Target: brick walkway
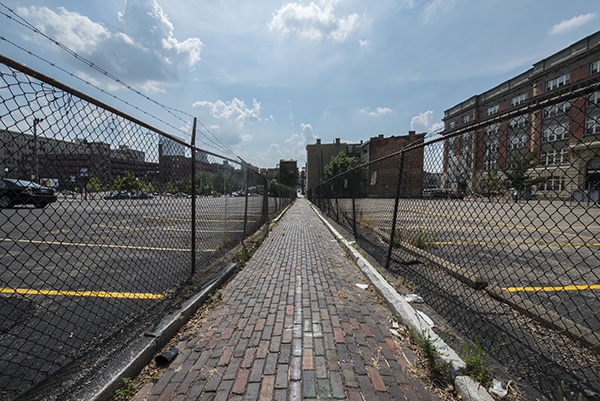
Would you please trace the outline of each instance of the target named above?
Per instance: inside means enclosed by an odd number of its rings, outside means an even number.
[[[223,300],[210,314],[198,333],[178,345],[182,352],[156,383],[148,383],[136,395],[135,400],[289,400],[312,399],[383,400],[438,400],[408,373],[409,361],[416,359],[411,351],[392,338],[388,330],[391,313],[378,300],[371,290],[362,290],[354,285],[367,281],[302,197],[289,209],[245,267],[223,289]]]

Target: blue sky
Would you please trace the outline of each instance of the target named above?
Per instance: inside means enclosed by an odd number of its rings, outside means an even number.
[[[0,35],[150,113],[140,113],[33,57],[4,40],[0,40],[1,53],[188,141],[189,127],[148,100],[107,79],[50,42],[6,17],[7,7],[51,37],[158,102],[194,115],[235,154],[260,167],[273,167],[281,159],[297,159],[302,167],[306,157],[305,146],[320,137],[325,144],[338,138],[353,143],[381,134],[388,136],[406,134],[409,129],[427,133],[440,128],[443,111],[530,68],[532,64],[597,31],[600,26],[600,0],[392,0],[369,1],[347,0],[281,1],[261,0],[180,1],[176,0],[18,1],[1,0]],[[223,154],[200,135],[198,146]],[[152,118],[153,114],[177,127],[179,132]]]

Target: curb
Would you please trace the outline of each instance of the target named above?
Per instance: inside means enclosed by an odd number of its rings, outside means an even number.
[[[196,312],[206,299],[209,293],[213,292],[233,275],[237,268],[237,264],[231,263],[201,289],[196,295],[184,302],[181,308],[172,314],[168,315],[148,332],[106,369],[92,380],[85,388],[72,398],[76,401],[100,401],[109,400],[122,385],[121,378],[136,376],[151,361],[153,357],[178,331]]]
[[[138,340],[119,357],[106,369],[97,376],[83,389],[72,397],[73,401],[101,401],[110,400],[118,389],[123,385],[121,378],[137,376],[145,366],[151,362],[155,354],[161,350],[177,333],[182,326],[189,321],[208,297],[212,293],[233,276],[238,268],[238,263],[230,263],[212,279],[204,285],[200,291],[182,304],[181,308],[165,317],[145,334],[142,338]],[[269,229],[273,224],[277,223],[292,205],[292,203],[268,224]],[[261,227],[256,233],[262,232],[266,236],[265,230]]]
[[[466,367],[464,362],[453,349],[448,346],[428,325],[418,313],[397,292],[357,250],[328,222],[314,205],[310,203],[313,210],[330,231],[353,258],[360,269],[382,297],[393,312],[403,324],[409,327],[416,333],[430,338],[445,362],[451,362],[451,375],[454,381],[455,389],[464,400],[473,401],[493,401],[487,390],[471,378],[464,375]]]

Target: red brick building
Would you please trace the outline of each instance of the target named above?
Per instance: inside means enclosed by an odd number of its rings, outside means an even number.
[[[368,196],[373,197],[384,197],[388,198],[395,197],[398,185],[399,157],[392,157],[369,165],[368,189]],[[424,180],[423,157],[423,147],[410,152],[406,156],[400,196],[422,196]],[[416,142],[422,142],[426,134],[416,134],[415,131],[409,131],[409,135],[399,136],[393,136],[386,138],[382,135],[370,139],[368,143],[369,149],[369,161],[371,162],[400,151],[405,147]]]
[[[570,197],[575,191],[591,188],[600,188],[600,91],[566,101],[548,101],[559,93],[597,83],[600,79],[600,31],[581,40],[551,56],[534,64],[531,69],[481,94],[473,97],[445,111],[444,116],[445,130],[443,135],[448,136],[464,127],[482,121],[482,126],[445,141],[442,183],[444,189],[456,192],[484,192],[487,173],[497,165],[504,165],[511,155],[533,155],[535,167],[529,174],[539,176],[539,184],[531,189],[547,196]],[[494,121],[496,115],[519,110],[528,105],[542,101],[550,102],[546,107]]]

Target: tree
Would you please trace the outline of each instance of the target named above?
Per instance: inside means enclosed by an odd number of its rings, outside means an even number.
[[[168,193],[174,194],[178,191],[177,190],[173,181],[170,181],[165,184],[165,186],[164,191]]]
[[[356,165],[356,159],[352,157],[348,157],[343,151],[336,156],[331,159],[330,163],[325,166],[325,178],[326,180],[338,175],[352,168]]]
[[[529,173],[537,164],[534,160],[537,153],[534,149],[526,155],[520,154],[510,154],[505,165],[501,169],[505,176],[504,185],[506,189],[514,188],[517,192],[514,200],[518,200],[521,196],[523,192],[540,182],[540,177],[533,178]]]
[[[485,187],[489,195],[497,193],[504,189],[504,180],[502,176],[502,171],[499,165],[495,165],[492,169],[488,171],[485,183]]]
[[[89,192],[98,192],[102,190],[102,185],[98,178],[93,174],[91,174],[85,189]]]
[[[348,197],[356,193],[360,184],[361,170],[357,169],[338,177],[331,185],[331,190],[335,192],[337,196]],[[344,152],[340,152],[339,154],[331,159],[330,163],[325,166],[325,179],[330,179],[339,175],[355,167],[357,163],[356,159],[352,157],[348,157]]]
[[[131,172],[127,171],[123,176],[119,176],[114,180],[113,185],[114,189],[119,191],[134,192],[138,192],[141,188],[142,182]]]

